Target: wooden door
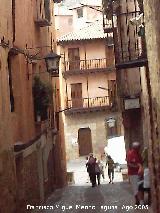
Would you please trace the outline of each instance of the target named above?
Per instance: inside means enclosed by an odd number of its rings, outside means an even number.
[[[82,85],[81,83],[77,83],[75,84],[71,84],[71,94],[72,104],[72,108],[78,108],[83,107],[82,91]]]
[[[69,67],[69,70],[77,70],[78,69],[79,71],[80,67],[80,59],[79,52],[79,48],[69,48],[68,51]]]
[[[114,80],[109,80],[108,82],[109,96],[109,102],[110,106],[113,106],[115,104],[116,98],[116,81]]]
[[[90,128],[83,128],[79,129],[78,133],[78,137],[79,151],[79,155],[82,156],[88,155],[90,155],[88,154],[93,152],[92,145],[91,131]]]

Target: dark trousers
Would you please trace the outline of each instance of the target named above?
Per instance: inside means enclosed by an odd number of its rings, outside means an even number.
[[[96,174],[94,173],[89,173],[90,181],[92,184],[92,186],[95,186],[96,184]]]
[[[100,182],[100,172],[98,172],[97,174],[96,172],[96,176],[98,183],[99,186]]]
[[[108,176],[111,182],[112,180],[113,182],[114,176],[114,169],[108,169]]]

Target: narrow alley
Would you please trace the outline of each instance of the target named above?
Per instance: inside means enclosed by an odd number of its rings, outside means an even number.
[[[150,212],[150,211],[147,205],[139,206],[135,206],[133,201],[133,197],[130,186],[127,180],[123,181],[121,172],[115,172],[115,177],[114,184],[109,184],[109,180],[107,176],[107,172],[105,168],[105,180],[101,180],[101,185],[92,188],[90,183],[88,181],[88,175],[86,171],[85,163],[85,159],[81,158],[74,161],[70,161],[68,164],[68,171],[75,173],[74,174],[74,182],[65,188],[56,190],[56,192],[52,194],[44,205],[35,207],[37,213],[40,212],[51,212],[60,213],[64,212],[69,213],[77,213],[86,212],[90,213],[95,212],[95,213],[106,212],[125,213],[123,212]]]
[[[79,213],[83,212],[94,213],[109,212],[113,213],[138,212],[160,213],[160,91],[160,0],[25,0],[0,0],[0,157],[0,213],[46,213],[50,212],[61,213]]]

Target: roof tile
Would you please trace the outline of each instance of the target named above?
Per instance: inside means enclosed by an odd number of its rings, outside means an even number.
[[[101,21],[97,21],[97,22],[90,24],[88,26],[81,29],[67,34],[62,36],[58,39],[58,42],[64,42],[75,41],[86,40],[97,39],[101,39],[109,37],[111,37],[113,36],[112,33],[107,33],[109,34],[104,33],[103,26]]]

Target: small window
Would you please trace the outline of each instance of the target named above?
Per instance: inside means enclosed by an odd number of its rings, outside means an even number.
[[[78,18],[84,17],[83,16],[83,8],[79,8],[78,10],[77,8],[77,14]]]

